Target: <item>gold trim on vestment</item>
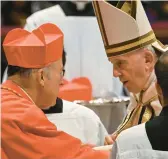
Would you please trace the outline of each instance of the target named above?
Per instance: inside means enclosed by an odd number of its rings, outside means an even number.
[[[130,112],[129,113],[126,117],[124,121],[121,123],[116,132],[118,133],[116,134],[119,134],[124,130],[136,125],[138,125],[138,124],[140,117],[143,106],[144,106],[151,103],[153,101],[157,99],[158,99],[158,95],[154,96],[151,98],[146,102],[145,103],[139,102],[137,106]],[[151,119],[152,115],[152,111],[150,107],[147,106],[144,113],[142,117],[142,121],[141,123],[147,122],[147,121]]]

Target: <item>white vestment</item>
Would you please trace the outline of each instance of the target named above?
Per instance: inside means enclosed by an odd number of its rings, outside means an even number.
[[[168,152],[166,151],[159,151],[153,150],[150,142],[147,135],[145,127],[145,123],[142,124],[137,126],[135,126],[124,131],[118,136],[116,141],[114,145],[113,146],[111,159],[168,159]]]
[[[64,131],[67,133],[75,137],[80,139],[83,143],[87,143],[99,146],[102,145],[104,145],[104,140],[108,133],[107,132],[99,117],[90,109],[80,105],[67,101],[63,100],[63,113],[60,113],[46,114],[47,118],[53,123],[55,124],[59,131],[60,130]]]

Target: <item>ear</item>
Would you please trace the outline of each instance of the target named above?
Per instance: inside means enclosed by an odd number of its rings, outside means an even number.
[[[144,54],[145,60],[146,70],[148,71],[149,69],[149,72],[152,72],[154,68],[155,60],[154,54],[150,51],[149,50],[145,50]]]
[[[43,88],[44,86],[44,70],[43,69],[39,69],[37,72],[37,81]]]

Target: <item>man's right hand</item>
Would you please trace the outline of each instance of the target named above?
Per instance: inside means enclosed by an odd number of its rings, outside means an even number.
[[[114,133],[113,134],[105,137],[104,145],[112,145],[115,141],[117,137],[117,135],[118,134]]]

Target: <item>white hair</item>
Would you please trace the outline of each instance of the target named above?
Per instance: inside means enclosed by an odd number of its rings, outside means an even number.
[[[152,52],[156,60],[158,59],[156,52],[152,45],[151,44],[144,47],[144,49],[146,49]]]
[[[51,65],[49,65],[45,67],[44,66],[43,70],[45,74],[46,74],[48,79],[52,78],[51,77],[50,69]]]
[[[46,66],[42,68],[38,68],[28,69],[28,71],[24,72],[24,74],[22,75],[29,76],[31,76],[29,75],[33,72],[36,72],[41,69],[42,69],[44,73],[47,77],[49,80],[50,78],[50,65],[49,65],[47,66]]]
[[[151,52],[156,54],[156,53],[152,45],[151,44],[144,47],[144,48],[148,49],[150,52],[151,50]]]

